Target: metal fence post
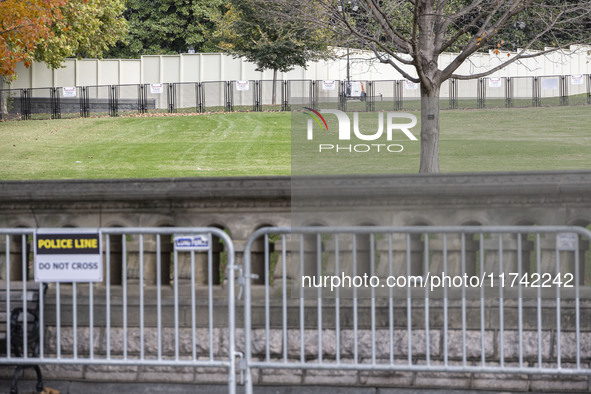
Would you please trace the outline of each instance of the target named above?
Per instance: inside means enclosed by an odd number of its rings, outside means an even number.
[[[146,113],[147,111],[147,93],[146,84],[139,84],[138,87],[138,112],[141,113]]]
[[[532,77],[532,106],[536,107],[540,107],[541,105],[541,82],[539,77]]]
[[[30,98],[31,94],[31,90],[30,88],[28,89],[21,89],[20,92],[20,100],[21,112],[21,116],[23,120],[30,120],[31,118],[31,103]]]
[[[224,94],[225,110],[228,112],[233,112],[233,94],[232,83],[235,81],[226,81],[224,84]]]
[[[281,111],[289,111],[290,109],[289,101],[290,93],[290,81],[285,80],[287,81],[282,81],[282,87],[281,96],[282,104]]]
[[[375,86],[373,81],[368,81],[367,83],[368,85],[366,97],[366,111],[371,112],[375,111]]]
[[[118,116],[119,96],[119,85],[110,85],[108,86],[109,96],[109,115],[113,117],[114,117]]]
[[[316,92],[317,87],[317,83],[314,79],[309,82],[309,91],[310,103],[310,107],[314,109],[318,109],[317,90]]]
[[[454,78],[450,78],[449,81],[449,108],[452,109],[457,109],[458,107],[458,80]]]
[[[346,111],[347,109],[347,95],[348,81],[340,81],[339,86],[339,96],[338,109],[342,111]]]
[[[167,84],[167,96],[168,112],[171,113],[175,113],[177,112],[176,91],[176,84],[174,83],[171,83]]]
[[[394,86],[394,96],[395,104],[394,106],[395,110],[402,110],[403,108],[403,104],[404,94],[403,87],[404,81],[402,80],[395,80],[397,81],[393,81]]]
[[[569,102],[568,91],[568,80],[567,76],[560,76],[559,81],[559,87],[560,105],[563,106],[567,106]]]
[[[200,113],[203,112],[204,102],[204,96],[203,98],[204,93],[200,82],[196,82],[195,85],[195,96],[196,108],[196,112]]]
[[[477,82],[477,107],[480,109],[485,108],[486,104],[486,83],[487,79],[483,78],[479,78]]]
[[[89,115],[89,96],[88,87],[84,86],[80,87],[79,88],[79,95],[80,113],[82,118],[87,118]]]
[[[508,77],[506,78],[505,79],[506,83],[505,84],[505,107],[510,108],[512,108],[514,105],[513,99],[514,95],[513,88],[513,78],[509,77]]]
[[[50,90],[51,112],[51,119],[60,119],[61,117],[61,106],[59,92],[59,88],[51,88]]]
[[[262,82],[258,80],[254,80],[253,99],[253,111],[257,112],[261,112],[262,110]]]

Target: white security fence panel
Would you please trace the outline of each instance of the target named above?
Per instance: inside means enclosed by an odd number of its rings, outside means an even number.
[[[121,84],[138,84],[217,81],[222,80],[273,80],[273,70],[257,71],[257,66],[243,58],[234,59],[231,55],[220,53],[198,53],[194,54],[162,55],[145,55],[138,59],[66,59],[63,67],[51,71],[46,64],[35,62],[28,68],[21,62],[17,66],[18,79],[12,83],[15,88],[27,88]],[[347,64],[346,48],[337,48],[337,58],[309,63],[306,68],[298,67],[287,73],[278,72],[278,79],[347,80],[347,68],[351,79],[362,80],[402,79],[402,75],[389,65],[376,62],[374,54],[369,51],[350,51],[354,59]],[[567,75],[583,74],[588,72],[589,46],[573,46],[566,50],[515,62],[493,74],[493,77],[535,76],[556,74]],[[456,71],[461,75],[476,74],[499,65],[502,61],[517,54],[502,51],[498,56],[493,53],[476,53]],[[454,60],[457,54],[443,53],[440,57],[440,69],[444,68]],[[414,75],[412,66],[403,66],[404,69]]]
[[[257,231],[246,241],[244,261],[244,343],[247,393],[252,393],[252,369],[367,371],[388,371],[573,375],[590,375],[591,351],[587,345],[591,339],[590,265],[589,250],[590,230],[578,227],[547,227],[543,226],[491,227],[478,226],[448,227],[320,227],[264,228]],[[256,272],[260,286],[250,282]]]

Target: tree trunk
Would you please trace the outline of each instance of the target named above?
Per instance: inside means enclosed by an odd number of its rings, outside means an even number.
[[[7,92],[3,92],[3,89],[5,89],[5,85],[4,81],[0,78],[0,120],[3,120],[8,118],[8,94]]]
[[[272,94],[272,105],[276,105],[276,93],[277,75],[277,69],[274,69],[273,72]]]
[[[424,87],[421,83],[421,152],[419,173],[439,173],[439,118],[440,110],[439,99],[440,87],[438,84],[434,84],[429,87]]]

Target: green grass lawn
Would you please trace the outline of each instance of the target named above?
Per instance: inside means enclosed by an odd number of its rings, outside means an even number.
[[[517,171],[573,169],[591,169],[591,106],[571,106],[569,107],[553,107],[448,111],[442,116],[441,125],[442,130],[440,152],[440,163],[443,171]]]
[[[0,123],[0,133],[4,136],[0,148],[0,179],[129,178],[156,177],[235,176],[252,175],[284,175],[290,173],[290,132],[289,113],[235,113],[191,116],[103,118],[8,122]]]
[[[171,177],[285,175],[291,175],[291,113],[265,112],[261,113],[227,113],[187,116],[99,118],[57,120],[13,121],[0,123],[0,180]],[[442,172],[507,171],[574,169],[591,169],[591,106],[585,106],[441,111],[440,163]],[[404,145],[404,151],[379,161],[379,173],[417,173],[419,164],[420,143],[395,137]],[[353,172],[377,172],[375,166],[365,170],[358,166]],[[412,130],[419,138],[419,125]],[[368,119],[376,114],[362,114]]]

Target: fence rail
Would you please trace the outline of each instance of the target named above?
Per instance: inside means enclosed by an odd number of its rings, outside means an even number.
[[[287,80],[254,80],[250,81],[215,81],[209,82],[87,86],[15,89],[0,90],[1,103],[4,110],[0,111],[3,118],[37,119],[58,119],[64,117],[103,115],[117,116],[121,114],[134,113],[166,112],[170,113],[185,112],[197,113],[206,112],[266,111],[290,111],[292,105],[304,105],[313,108],[324,102],[332,102],[341,110],[367,111],[398,110],[418,110],[420,95],[418,85],[405,80],[353,81]],[[591,74],[531,77],[510,77],[496,78],[490,77],[467,81],[451,79],[443,83],[441,91],[442,108],[456,109],[461,108],[535,107],[551,105],[591,105]]]

